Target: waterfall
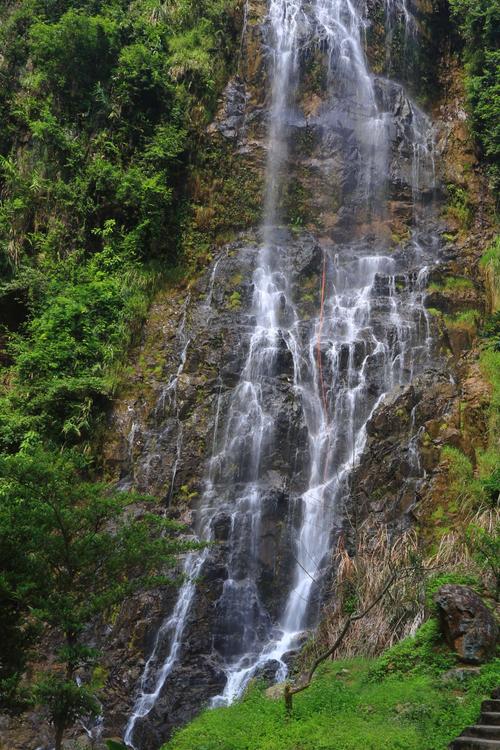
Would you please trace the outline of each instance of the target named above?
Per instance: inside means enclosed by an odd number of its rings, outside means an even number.
[[[211,457],[207,466],[204,491],[197,509],[195,530],[198,537],[212,542],[217,522],[226,526],[225,580],[216,604],[213,655],[225,673],[225,688],[212,699],[212,706],[225,705],[240,697],[251,677],[270,663],[278,681],[287,675],[287,653],[298,646],[306,630],[317,624],[333,545],[338,535],[349,490],[349,478],[366,444],[366,424],[386,393],[408,382],[429,363],[433,342],[424,305],[426,270],[436,252],[417,207],[423,193],[432,193],[435,181],[431,123],[398,85],[369,73],[363,45],[367,21],[357,0],[270,0],[267,22],[271,88],[269,101],[266,182],[263,218],[253,274],[253,299],[246,317],[245,355],[239,381],[228,396],[219,393]],[[282,197],[288,178],[293,127],[304,119],[298,108],[302,54],[318,49],[326,69],[327,91],[321,108],[308,118],[308,126],[314,129],[324,160],[316,167],[326,185],[335,178],[328,161],[332,143],[342,154],[350,195],[335,237],[325,234],[313,249],[319,259],[319,295],[315,315],[303,317],[299,297],[301,281],[293,271],[293,258],[298,242],[283,228]],[[259,546],[263,506],[275,469],[273,458],[283,362],[287,362],[287,381],[303,427],[305,467],[299,489],[290,493],[287,515],[292,561],[282,612],[273,618],[263,598],[259,578]],[[138,695],[124,735],[125,743],[137,749],[136,728],[154,706],[182,652],[182,645],[200,577],[211,553],[210,548],[187,557],[184,567],[185,580],[173,611],[159,629],[140,682]],[[403,253],[389,251],[387,238],[371,230],[354,232],[352,226],[382,227],[386,220],[390,153],[397,150],[409,165],[407,177],[413,208],[413,229]],[[407,2],[386,1],[388,15],[397,7],[413,28]],[[207,304],[210,308],[217,265],[213,266]],[[178,374],[183,370],[190,338],[186,338]],[[412,465],[421,470],[412,444]]]

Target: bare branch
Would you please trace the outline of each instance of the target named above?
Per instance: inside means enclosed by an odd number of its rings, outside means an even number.
[[[301,680],[299,677],[299,683],[293,687],[288,682],[285,686],[284,697],[287,716],[291,713],[293,705],[293,696],[303,691],[309,687],[316,671],[320,665],[337,651],[353,624],[367,616],[384,598],[396,581],[419,572],[420,574],[436,568],[425,569],[414,565],[414,567],[404,568],[397,571],[393,570],[391,574],[377,595],[363,611],[351,614],[345,621],[339,634],[332,646],[318,656],[314,661],[307,674]]]

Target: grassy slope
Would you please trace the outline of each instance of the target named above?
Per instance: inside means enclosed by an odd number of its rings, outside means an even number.
[[[295,697],[293,718],[286,720],[282,701],[269,700],[259,685],[251,688],[243,701],[230,707],[205,712],[188,726],[180,730],[162,750],[445,750],[450,742],[468,725],[478,720],[481,699],[489,696],[494,686],[500,684],[500,658],[482,668],[481,675],[464,684],[443,681],[440,676],[453,662],[453,656],[441,647],[436,647],[436,627],[432,621],[423,627],[416,639],[409,639],[374,660],[362,659],[326,664],[309,689]]]

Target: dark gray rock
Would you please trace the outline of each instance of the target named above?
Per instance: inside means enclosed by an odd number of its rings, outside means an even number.
[[[431,420],[439,427],[456,394],[456,388],[450,381],[449,374],[437,369],[428,371],[405,387],[396,389],[384,399],[367,424],[367,443],[361,459],[351,478],[351,499],[348,505],[348,511],[356,512],[358,524],[366,520],[375,526],[382,521],[396,533],[411,524],[414,507],[418,501],[421,481],[425,471],[431,471],[438,465],[440,454],[439,446],[429,439],[426,430]],[[349,538],[349,527],[345,530]]]
[[[265,682],[268,685],[272,684],[275,681],[277,673],[281,666],[280,662],[274,660],[270,660],[256,670],[254,677],[257,680]]]
[[[442,631],[450,647],[454,649],[463,662],[473,664],[482,664],[493,657],[498,639],[498,626],[494,616],[485,605],[482,600],[471,588],[465,586],[448,584],[441,587],[435,597]]]

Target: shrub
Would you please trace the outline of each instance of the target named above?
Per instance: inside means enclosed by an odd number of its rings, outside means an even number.
[[[454,184],[448,184],[448,203],[447,208],[448,214],[455,218],[461,228],[466,229],[470,228],[473,218],[473,210],[466,190]]]
[[[88,440],[114,389],[116,369],[145,313],[159,269],[164,277],[182,264],[181,249],[187,210],[184,189],[188,168],[188,153],[198,149],[202,133],[227,74],[236,39],[237,0],[182,0],[154,8],[148,3],[131,7],[109,0],[103,3],[51,2],[23,0],[15,7],[9,4],[0,11],[2,52],[0,112],[5,118],[0,159],[2,198],[0,209],[0,271],[5,285],[23,288],[23,325],[7,331],[8,352],[12,365],[1,374],[10,387],[1,400],[0,449],[13,451],[36,434],[61,442],[84,443]],[[182,68],[182,75],[172,75],[173,67]]]
[[[410,674],[437,674],[453,666],[456,662],[456,658],[443,642],[438,623],[435,619],[430,619],[420,627],[415,636],[404,640],[394,646],[382,655],[371,668],[369,672],[370,679],[380,681],[389,675]]]
[[[458,291],[470,289],[474,289],[474,285],[472,281],[464,277],[447,277],[442,284],[435,282],[431,283],[427,289],[431,292],[448,292],[453,293],[454,291]]]
[[[445,446],[442,451],[442,459],[446,461],[448,468],[449,483],[446,494],[448,501],[452,503],[455,509],[467,507],[470,510],[478,507],[484,499],[484,495],[480,481],[476,478],[472,463],[468,457],[457,448],[450,446]]]
[[[471,110],[473,131],[488,163],[492,187],[497,196],[500,188],[500,60],[499,39],[500,19],[500,0],[450,0],[452,15],[464,42],[464,58],[466,65],[466,83],[470,112]]]

